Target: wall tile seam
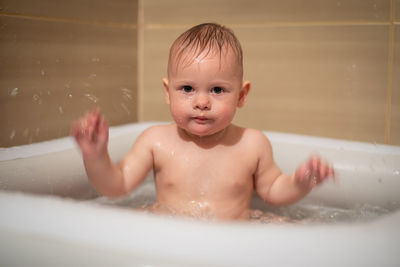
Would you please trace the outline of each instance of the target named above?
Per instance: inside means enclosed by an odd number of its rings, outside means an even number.
[[[392,110],[391,105],[392,97],[393,75],[394,52],[395,39],[394,36],[394,27],[392,24],[390,27],[388,45],[388,68],[387,79],[386,100],[385,123],[385,144],[390,144],[391,134],[391,114]]]
[[[241,24],[229,23],[220,23],[229,27],[232,28],[264,28],[271,27],[269,28],[292,27],[308,27],[331,26],[386,26],[390,25],[394,23],[400,23],[400,20],[396,20],[393,22],[389,20],[387,21],[376,22],[366,21],[355,21],[337,22],[333,21],[329,22],[323,22],[319,21],[311,22],[293,22],[263,23],[254,24],[246,23]],[[143,27],[146,30],[169,29],[186,29],[195,25],[196,24],[189,24],[185,23],[181,24],[162,24],[144,23]]]
[[[61,23],[65,23],[83,25],[99,26],[116,28],[129,29],[136,29],[138,24],[134,23],[121,23],[101,21],[91,20],[72,19],[59,17],[39,16],[26,15],[6,13],[0,13],[0,17],[9,17],[29,20],[42,21]]]
[[[387,78],[386,99],[385,122],[384,137],[385,135],[385,144],[391,144],[391,131],[392,125],[391,126],[392,113],[392,103],[391,105],[392,99],[393,75],[394,53],[395,39],[394,34],[395,36],[395,26],[396,22],[395,17],[395,1],[391,0],[390,19],[391,23],[389,31],[388,46],[388,63]]]
[[[143,28],[145,13],[143,0],[138,0],[137,19],[137,49],[137,95],[138,102],[137,109],[137,121],[139,122],[143,121],[143,117],[144,88],[143,90],[144,84],[144,26]]]

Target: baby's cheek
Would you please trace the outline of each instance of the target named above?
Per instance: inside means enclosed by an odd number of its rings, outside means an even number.
[[[170,112],[171,110],[171,114],[175,122],[179,125],[183,123],[185,119],[185,108],[181,106],[175,105],[171,105]]]
[[[229,106],[228,106],[220,108],[216,112],[216,116],[220,118],[221,118],[221,120],[225,122],[229,122],[229,123],[233,120],[235,113],[236,109]]]

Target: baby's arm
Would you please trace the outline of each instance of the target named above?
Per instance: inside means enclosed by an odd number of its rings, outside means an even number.
[[[320,184],[330,177],[334,178],[334,171],[333,167],[316,155],[312,156],[308,161],[298,167],[298,168],[292,175],[282,174],[280,169],[273,160],[272,149],[268,139],[265,138],[262,142],[263,151],[260,152],[260,156],[258,168],[255,177],[255,181],[256,191],[264,201],[276,205],[284,205],[291,204],[299,200],[309,193],[315,186]]]
[[[107,149],[109,128],[103,117],[98,109],[93,112],[87,114],[78,121],[73,124],[71,128],[71,133],[80,147],[86,171],[89,179],[93,184],[98,192],[109,197],[117,197],[128,193],[143,181],[152,166],[152,155],[148,144],[143,137],[139,138],[128,155],[118,164],[112,163]]]

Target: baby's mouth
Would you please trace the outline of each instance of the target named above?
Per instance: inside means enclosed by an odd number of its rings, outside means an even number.
[[[199,123],[203,124],[208,122],[209,120],[210,122],[210,119],[204,116],[197,116],[193,117],[193,119],[194,120],[198,123]]]

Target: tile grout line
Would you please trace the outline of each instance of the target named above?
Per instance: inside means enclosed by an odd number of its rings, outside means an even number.
[[[102,26],[120,28],[129,28],[133,29],[137,28],[137,24],[125,23],[117,23],[113,22],[97,21],[93,20],[93,21],[77,19],[71,19],[59,17],[52,17],[40,16],[26,15],[20,14],[6,13],[0,12],[0,16],[7,17],[25,19],[29,20],[42,21],[54,22],[65,23],[79,24],[83,25]]]
[[[225,24],[228,26],[234,28],[242,28],[251,27],[255,28],[274,27],[307,27],[330,26],[376,26],[389,25],[393,24],[393,21],[396,23],[400,23],[400,21],[396,20],[389,20],[391,21],[374,21],[376,22],[370,21],[323,21],[301,22],[272,22],[250,23],[244,23],[238,24],[234,23],[230,24]],[[187,28],[192,26],[195,24],[188,24],[184,23],[180,24],[164,24],[150,23],[144,25],[144,28],[149,30],[154,29],[162,29],[169,28],[176,29]]]
[[[387,25],[396,24],[400,23],[400,20],[394,19],[394,15],[392,13],[392,18],[388,21],[315,21],[305,22],[307,21],[299,22],[271,22],[249,23],[244,23],[236,24],[237,23],[226,24],[230,27],[285,27],[310,26],[308,27],[317,26],[350,26]],[[77,19],[71,19],[59,17],[52,17],[32,15],[27,15],[15,13],[8,13],[0,12],[0,16],[11,17],[43,21],[63,22],[65,23],[84,24],[106,26],[128,28],[135,28],[138,26],[136,24],[126,23],[121,23],[98,21],[93,20],[93,21]],[[188,24],[184,23],[180,24],[163,24],[151,23],[147,24],[147,25],[143,23],[143,27],[146,29],[178,28],[185,28],[193,26],[193,24]]]
[[[387,81],[386,98],[385,131],[385,144],[390,144],[391,121],[391,109],[392,91],[393,69],[394,46],[394,29],[395,31],[394,21],[395,13],[394,15],[395,5],[395,1],[391,0],[391,8],[390,12],[391,22],[389,29],[388,58],[388,68]]]
[[[144,43],[144,7],[143,0],[138,0],[138,13],[137,20],[138,18],[137,25],[138,25],[137,32],[137,121],[139,122],[143,121],[143,82],[144,76],[143,78],[144,73],[143,68],[144,70],[144,47],[143,49]]]

